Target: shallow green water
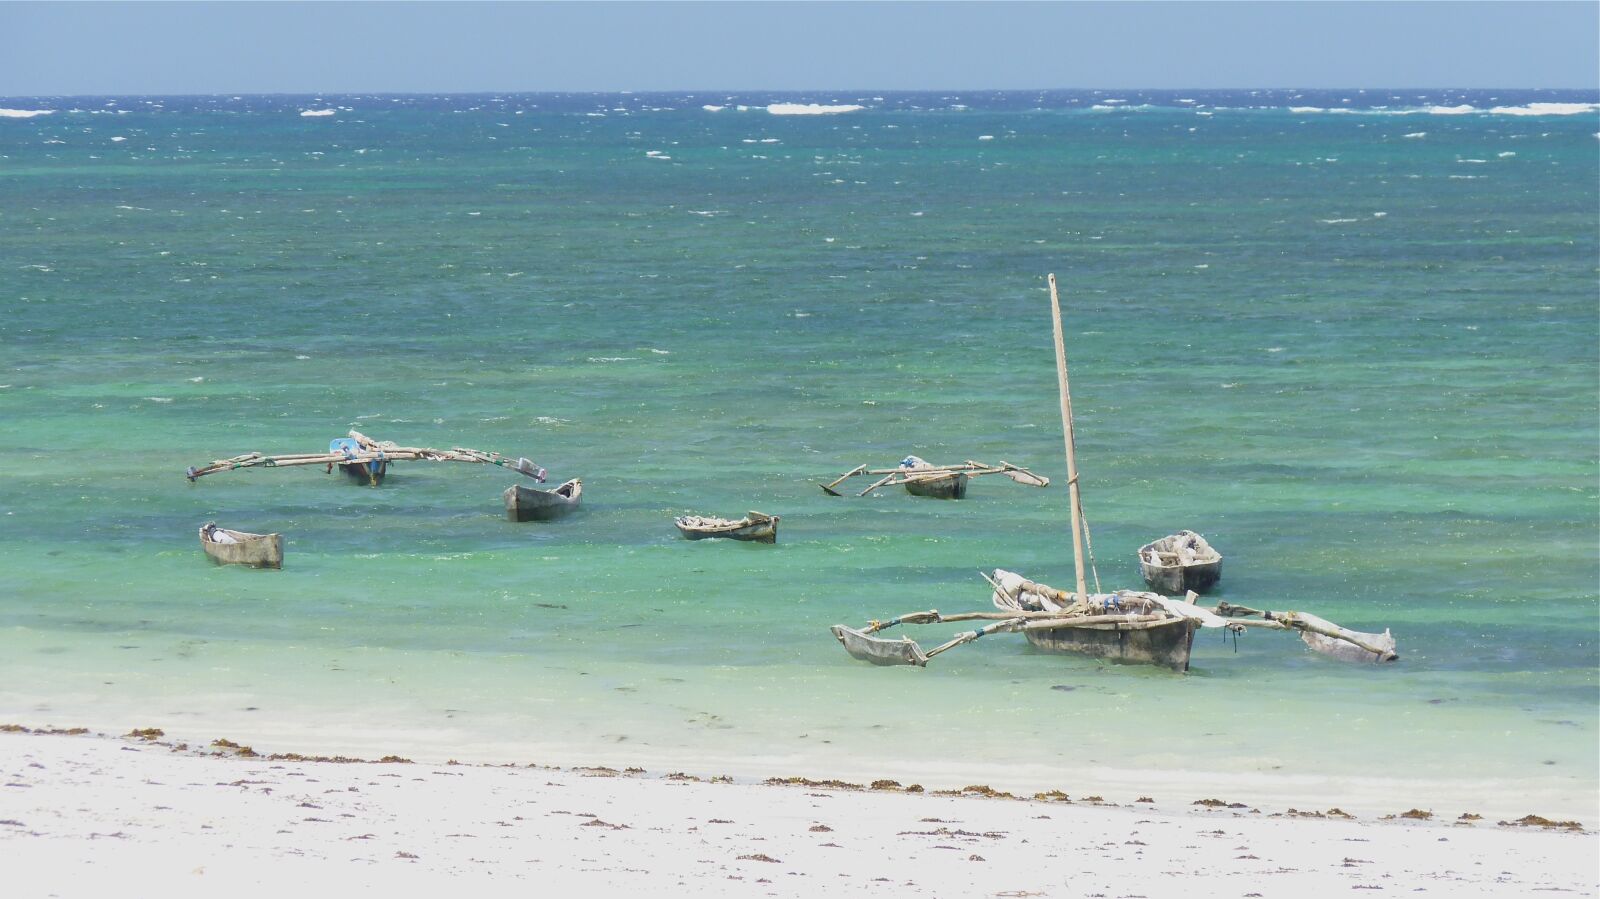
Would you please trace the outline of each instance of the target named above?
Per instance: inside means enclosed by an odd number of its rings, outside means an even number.
[[[1397,108],[1544,102],[1550,97],[1392,99],[1355,114],[1289,111],[1339,99],[1189,94],[1136,109],[1089,111],[1089,95],[801,99],[867,106],[841,115],[769,115],[765,99],[663,96],[9,100],[0,106],[57,112],[0,122],[0,298],[0,718],[21,722],[164,727],[320,745],[410,746],[462,757],[678,762],[705,772],[743,764],[779,773],[1018,761],[1241,771],[1307,770],[1554,784],[1592,805],[1598,777],[1596,438],[1600,438],[1596,115],[1396,114]],[[958,504],[904,496],[829,499],[813,486],[859,463],[1000,458],[1064,478],[1044,272],[1062,278],[1086,509],[1103,586],[1137,587],[1136,546],[1184,526],[1203,532],[1227,557],[1220,598],[1257,607],[1302,608],[1360,630],[1394,629],[1404,659],[1380,671],[1323,660],[1282,635],[1199,636],[1189,677],[1037,653],[999,636],[942,656],[927,670],[878,670],[846,658],[826,628],[923,608],[983,608],[981,570],[1003,567],[1069,586],[1066,492],[980,478]],[[466,466],[402,464],[374,491],[312,469],[252,470],[184,482],[183,468],[243,452],[311,452],[351,427],[404,444],[497,449],[585,479],[585,510],[556,526],[503,521],[504,473]],[[282,573],[211,568],[193,533],[206,520],[288,537]],[[776,547],[680,540],[673,515],[780,513]]]

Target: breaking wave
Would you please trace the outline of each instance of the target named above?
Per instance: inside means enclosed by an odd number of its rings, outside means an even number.
[[[848,113],[864,110],[864,106],[853,104],[826,105],[817,104],[775,103],[767,105],[766,109],[770,114],[779,115],[819,115]]]

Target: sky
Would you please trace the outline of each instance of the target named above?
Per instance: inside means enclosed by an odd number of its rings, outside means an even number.
[[[537,91],[936,90],[1075,88],[1600,88],[1600,3],[1594,2],[1152,2],[595,2],[579,3],[381,2],[0,2],[0,96],[285,93],[441,93]]]

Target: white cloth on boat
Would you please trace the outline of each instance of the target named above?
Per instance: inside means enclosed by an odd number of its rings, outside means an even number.
[[[1226,626],[1228,622],[1224,619],[1212,612],[1186,601],[1154,594],[1149,594],[1165,609],[1171,613],[1195,620],[1203,627],[1213,628]]]

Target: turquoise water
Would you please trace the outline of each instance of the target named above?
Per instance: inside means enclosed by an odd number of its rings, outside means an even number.
[[[287,749],[377,748],[440,757],[628,763],[763,774],[982,770],[997,763],[1367,775],[1545,791],[1590,815],[1600,783],[1597,447],[1600,443],[1599,118],[1590,95],[1522,92],[1358,95],[1082,93],[835,97],[624,95],[457,97],[10,98],[0,108],[52,113],[0,119],[0,720],[221,734]],[[1227,557],[1219,598],[1256,607],[1305,609],[1360,630],[1394,629],[1403,659],[1383,669],[1336,664],[1282,635],[1201,633],[1188,677],[1031,652],[1019,637],[996,636],[942,655],[926,670],[877,669],[848,659],[826,629],[917,609],[972,610],[989,604],[979,571],[1003,566],[1063,587],[1072,581],[1065,492],[981,477],[958,504],[885,494],[831,500],[814,486],[860,463],[1004,459],[1064,479],[1045,273],[1063,284],[1084,499],[1103,587],[1137,587],[1136,547],[1181,527],[1202,531]],[[229,472],[186,483],[184,468],[244,452],[313,452],[350,428],[407,445],[472,446],[536,459],[557,480],[584,478],[585,510],[553,526],[503,520],[504,472],[466,465],[399,464],[376,490],[310,468]],[[194,529],[207,521],[287,535],[283,572],[212,568],[199,553]],[[776,547],[681,540],[670,521],[678,513],[737,516],[753,508],[784,517]],[[861,105],[830,115],[774,115],[773,102]],[[960,628],[915,629],[928,646]]]

